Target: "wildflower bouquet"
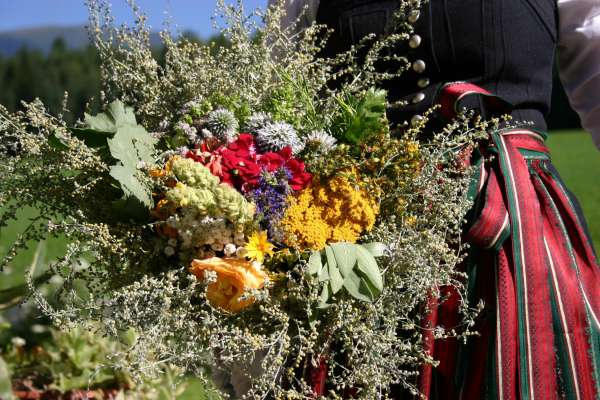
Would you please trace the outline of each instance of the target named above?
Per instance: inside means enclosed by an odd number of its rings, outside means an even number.
[[[225,394],[255,398],[304,398],[313,396],[371,398],[384,396],[395,383],[415,392],[415,377],[420,364],[435,362],[422,348],[420,325],[427,299],[447,285],[462,290],[462,274],[454,268],[462,260],[461,224],[470,203],[466,195],[470,172],[460,164],[459,154],[486,129],[465,117],[438,133],[421,140],[422,124],[399,130],[386,119],[387,99],[380,83],[401,74],[411,63],[402,57],[389,58],[387,50],[409,37],[412,27],[405,17],[421,5],[418,1],[399,1],[397,31],[384,39],[367,38],[360,47],[331,60],[319,57],[327,33],[316,25],[302,31],[280,27],[281,6],[247,15],[241,5],[219,4],[228,46],[205,45],[163,33],[164,60],[153,57],[144,15],[133,5],[137,25],[115,27],[106,2],[90,0],[90,31],[100,55],[105,91],[100,94],[103,112],[89,112],[74,128],[47,113],[42,103],[36,100],[14,115],[0,109],[0,227],[26,205],[40,210],[8,253],[4,266],[32,241],[63,234],[71,243],[64,256],[49,266],[51,273],[62,278],[62,286],[50,303],[39,291],[40,280],[29,277],[33,297],[58,326],[86,326],[118,338],[127,333],[129,345],[112,356],[113,368],[125,368],[136,376],[156,374],[173,365],[204,379],[216,379]],[[435,329],[436,337],[468,335],[477,306],[463,302],[463,321],[458,329]],[[381,60],[396,67],[383,73],[376,65]]]

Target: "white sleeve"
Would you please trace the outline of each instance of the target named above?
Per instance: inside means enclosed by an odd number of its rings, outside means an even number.
[[[561,78],[572,107],[578,112],[583,127],[591,133],[595,144],[600,150],[600,0],[558,0],[559,18],[559,31],[558,58]]]
[[[315,21],[319,4],[319,0],[284,0],[283,2],[286,13],[281,22],[283,27],[288,27],[294,23],[302,15],[298,28],[307,27]],[[271,5],[276,4],[281,0],[269,0],[267,4]]]

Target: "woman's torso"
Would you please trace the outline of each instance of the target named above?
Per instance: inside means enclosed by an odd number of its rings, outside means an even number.
[[[430,0],[422,9],[418,18],[413,18],[416,38],[403,50],[411,61],[417,61],[416,68],[405,73],[402,78],[388,84],[388,89],[393,100],[406,99],[410,104],[399,113],[398,119],[408,118],[412,115],[422,113],[431,106],[437,87],[446,82],[462,80],[472,82],[502,97],[514,105],[516,111],[512,114],[515,119],[533,121],[539,129],[545,129],[544,117],[549,110],[552,85],[552,72],[557,35],[557,9],[555,0]],[[326,53],[332,54],[345,50],[369,33],[382,34],[390,30],[392,16],[398,5],[398,0],[321,0],[317,20],[336,30]]]

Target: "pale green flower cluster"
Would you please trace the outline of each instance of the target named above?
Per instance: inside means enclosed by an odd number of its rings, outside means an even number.
[[[235,225],[244,226],[253,220],[255,209],[254,205],[246,200],[240,193],[233,188],[221,183],[205,166],[190,159],[176,158],[171,163],[173,173],[179,182],[175,187],[166,192],[166,199],[182,207],[194,209],[200,216],[223,217]]]

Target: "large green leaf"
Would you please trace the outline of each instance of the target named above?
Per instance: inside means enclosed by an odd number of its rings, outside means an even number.
[[[121,165],[118,165],[111,167],[110,175],[119,182],[121,188],[125,194],[125,198],[119,201],[123,201],[129,205],[135,205],[127,200],[132,198],[138,201],[146,207],[151,208],[153,204],[151,192],[148,186],[143,184],[136,175],[140,172],[128,165],[129,166]]]
[[[377,242],[373,242],[369,243],[361,244],[361,246],[370,252],[373,256],[374,257],[380,257],[384,255],[386,248],[386,247],[383,243]]]
[[[365,245],[349,243],[335,243],[325,247],[324,251],[326,262],[324,266],[322,252],[313,252],[310,257],[307,273],[318,277],[319,282],[323,284],[320,300],[321,306],[326,303],[343,288],[351,296],[362,301],[372,302],[380,295],[383,289],[383,278],[375,257],[383,255],[386,246],[379,243],[372,243]]]
[[[118,164],[111,168],[110,174],[119,184],[124,194],[124,199],[132,198],[138,201],[146,208],[150,208],[153,204],[152,200],[151,189],[140,177],[139,166],[142,164],[151,165],[153,161],[154,146],[156,141],[142,126],[127,126],[119,127],[114,137],[108,140],[108,144],[111,154],[114,159],[118,160]],[[139,210],[132,209],[135,214],[139,216]]]
[[[90,115],[86,113],[84,120],[87,126],[91,129],[95,131],[112,133],[116,133],[119,128],[126,126],[136,126],[137,122],[132,107],[126,107],[121,101],[117,100],[109,104],[105,112],[94,116]]]
[[[327,308],[328,306],[328,302],[331,296],[330,287],[328,283],[324,284],[319,299],[319,303],[318,308]]]
[[[329,246],[333,252],[336,261],[342,275],[345,276],[351,272],[354,267],[356,263],[356,245],[351,243],[334,243]]]
[[[312,252],[309,258],[308,264],[308,268],[307,273],[310,275],[318,275],[323,267],[321,253],[317,251],[313,251],[315,252]]]
[[[120,161],[123,165],[137,168],[140,162],[151,164],[153,160],[154,147],[157,141],[143,127],[139,126],[128,126],[120,127],[113,138],[107,140],[112,157]]]
[[[88,128],[70,128],[71,134],[75,137],[82,140],[88,147],[95,148],[103,147],[107,146],[108,140],[109,138],[113,137],[115,132],[109,132],[99,131]]]
[[[349,294],[356,299],[361,300],[367,302],[372,302],[375,298],[371,292],[367,289],[366,291],[367,286],[365,286],[363,282],[363,278],[358,274],[353,271],[345,277],[344,283],[344,287]]]
[[[335,294],[339,292],[343,286],[343,278],[338,268],[333,250],[330,246],[326,246],[325,251],[326,251],[327,267],[332,293]]]
[[[382,275],[378,267],[377,262],[371,253],[362,246],[357,246],[356,252],[357,256],[357,268],[364,277],[368,280],[370,284],[374,287],[380,292],[383,290],[383,280]]]

